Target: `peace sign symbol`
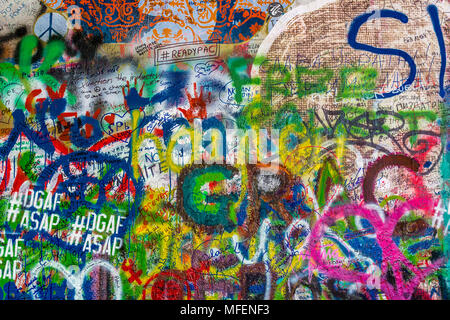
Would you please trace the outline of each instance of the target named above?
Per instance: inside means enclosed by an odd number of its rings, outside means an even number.
[[[46,42],[54,35],[64,37],[67,31],[67,21],[64,16],[58,13],[52,12],[48,12],[39,17],[36,22],[34,26],[34,32],[37,37]]]

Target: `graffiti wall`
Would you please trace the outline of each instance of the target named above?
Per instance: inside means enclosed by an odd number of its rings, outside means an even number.
[[[446,0],[189,0],[0,0],[0,298],[4,300],[423,300],[444,300],[450,297],[449,251],[450,203],[450,101],[450,3]]]

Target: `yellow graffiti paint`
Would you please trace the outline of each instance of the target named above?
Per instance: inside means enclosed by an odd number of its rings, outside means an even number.
[[[198,150],[194,150],[192,141],[194,141],[194,130],[191,128],[185,129],[187,128],[182,128],[173,135],[170,140],[167,149],[167,158],[166,160],[169,168],[173,171],[177,173],[181,172],[182,168],[187,165],[192,164],[194,159],[193,154]],[[188,162],[182,165],[175,164],[173,160],[173,153],[174,149],[178,142],[178,138],[179,139],[184,137],[188,135],[190,137],[191,145],[191,156]]]
[[[146,133],[136,138],[136,139],[132,145],[132,163],[133,173],[136,179],[138,178],[140,173],[139,168],[139,153],[138,151],[140,147],[145,140],[149,139],[153,141],[156,147],[160,161],[162,171],[164,172],[165,165],[166,161],[166,153],[164,149],[163,145],[158,137],[150,133]],[[133,134],[137,134],[137,130]]]

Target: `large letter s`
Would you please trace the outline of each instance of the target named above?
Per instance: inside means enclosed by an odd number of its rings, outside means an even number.
[[[405,90],[405,87],[411,85],[415,79],[416,71],[416,66],[412,57],[402,50],[386,48],[378,48],[357,42],[356,39],[358,33],[361,26],[375,15],[375,10],[371,13],[367,13],[359,16],[354,19],[350,27],[348,34],[348,42],[351,47],[357,50],[362,50],[378,54],[400,56],[410,65],[410,73],[408,78],[397,90],[397,92],[390,92],[382,95],[382,99],[393,97],[401,93]],[[381,18],[393,18],[399,20],[403,23],[408,23],[408,17],[404,14],[397,11],[383,9],[375,16]]]

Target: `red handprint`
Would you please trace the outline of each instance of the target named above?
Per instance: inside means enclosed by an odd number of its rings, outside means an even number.
[[[200,95],[197,94],[197,86],[194,82],[194,98],[189,94],[187,90],[185,90],[190,105],[189,109],[178,108],[183,114],[188,121],[191,122],[196,118],[204,119],[207,118],[206,102],[203,99],[203,87],[200,88]],[[211,91],[208,95],[209,102],[211,102]]]

